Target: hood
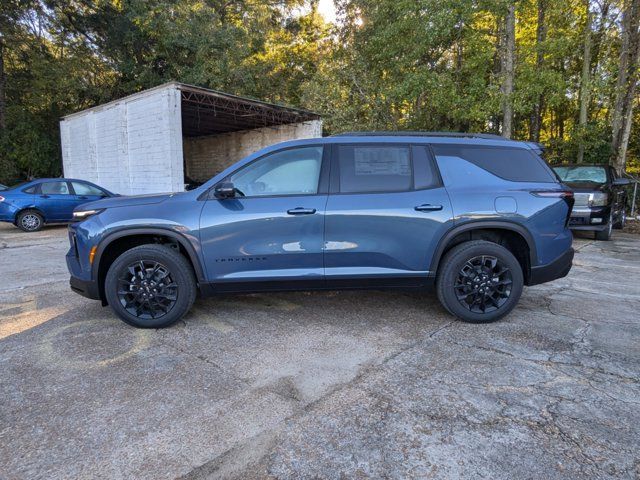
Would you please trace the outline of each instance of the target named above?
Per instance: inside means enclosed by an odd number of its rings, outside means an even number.
[[[83,204],[75,209],[77,210],[87,210],[134,206],[160,203],[174,196],[183,194],[181,193],[166,193],[162,194],[151,194],[128,196],[120,196],[107,198]]]
[[[577,192],[596,192],[605,190],[607,186],[606,184],[600,184],[589,182],[570,182],[564,181],[563,183],[570,187],[573,190]]]

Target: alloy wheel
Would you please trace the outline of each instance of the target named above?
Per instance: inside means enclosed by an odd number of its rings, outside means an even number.
[[[173,279],[171,273],[167,267],[156,261],[141,260],[127,266],[119,277],[117,296],[122,306],[131,314],[142,319],[155,319],[163,317],[173,308],[177,301],[178,293],[178,286]]]
[[[480,313],[488,313],[496,310],[506,303],[511,293],[513,282],[510,270],[495,256],[484,255],[471,258],[464,264],[457,277],[453,287],[458,301],[471,312]]]
[[[22,216],[20,220],[21,225],[25,230],[30,231],[37,230],[40,226],[41,220],[37,215],[33,214],[27,214]]]

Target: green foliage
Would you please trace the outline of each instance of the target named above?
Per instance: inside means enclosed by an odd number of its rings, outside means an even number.
[[[4,60],[6,126],[0,129],[0,181],[9,182],[19,177],[58,175],[62,172],[58,121],[61,116],[171,80],[194,84],[316,110],[325,116],[325,133],[369,129],[405,129],[500,132],[502,119],[501,70],[503,24],[508,0],[337,0],[341,20],[335,25],[327,25],[316,11],[316,0],[285,0],[277,2],[254,0],[9,0],[0,5],[0,54]],[[582,145],[586,162],[607,162],[611,153],[610,123],[620,48],[620,0],[606,0],[591,3],[593,51],[591,70],[589,116],[587,126],[577,125],[586,16],[585,1],[519,0],[516,4],[516,71],[513,103],[515,138],[528,139],[538,106],[542,104],[540,140],[548,146],[548,158],[554,162],[574,161]],[[630,169],[640,169],[640,133],[633,128],[628,153]],[[538,19],[542,6],[545,36],[539,38]]]

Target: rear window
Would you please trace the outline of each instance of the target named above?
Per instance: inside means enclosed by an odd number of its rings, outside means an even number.
[[[344,193],[361,193],[407,191],[412,188],[412,175],[410,151],[408,146],[365,145],[359,146],[345,145],[338,147],[338,157],[340,177],[340,191]]]
[[[494,175],[510,181],[519,182],[542,182],[549,183],[557,181],[549,167],[538,156],[526,149],[503,147],[492,147],[469,145],[454,145],[434,144],[433,149],[436,157],[459,157],[489,172]]]

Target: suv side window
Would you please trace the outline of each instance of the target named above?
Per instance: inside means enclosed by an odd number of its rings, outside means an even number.
[[[469,145],[433,144],[432,147],[436,157],[459,157],[503,179],[515,182],[538,182],[549,183],[557,181],[555,176],[539,157],[527,149],[507,147],[497,147]]]
[[[285,195],[302,195],[317,194],[323,155],[323,146],[310,146],[284,150],[269,154],[244,167],[230,176],[228,180],[234,184],[235,188],[247,197]]]
[[[369,193],[407,191],[412,189],[413,185],[412,167],[409,146],[403,145],[381,145],[369,144],[367,145],[341,145],[337,147],[337,157],[339,168],[339,192],[344,193]]]
[[[58,181],[54,182],[45,182],[40,185],[40,193],[44,195],[66,195],[70,194],[69,189],[67,182],[63,181]]]

